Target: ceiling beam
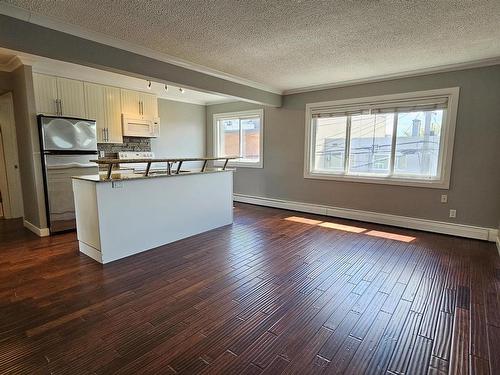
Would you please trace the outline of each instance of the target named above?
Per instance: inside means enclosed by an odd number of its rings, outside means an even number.
[[[275,107],[280,107],[282,103],[282,95],[227,80],[138,54],[58,31],[15,18],[0,14],[0,47],[82,65],[131,76],[184,87],[211,93],[226,95],[247,101]]]

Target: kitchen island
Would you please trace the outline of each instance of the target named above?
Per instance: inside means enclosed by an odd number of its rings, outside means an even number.
[[[103,264],[167,244],[194,235],[232,223],[233,219],[233,171],[225,168],[206,168],[206,160],[212,160],[204,158],[205,163],[200,171],[183,171],[179,168],[174,170],[169,161],[166,173],[150,173],[149,169],[143,174],[112,172],[110,167],[106,172],[95,175],[74,177],[72,181],[75,204],[77,231],[80,251]],[[110,165],[118,161],[109,160],[97,162]],[[175,159],[179,165],[181,159]]]

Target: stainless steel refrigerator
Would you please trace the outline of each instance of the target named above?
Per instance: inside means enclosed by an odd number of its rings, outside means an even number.
[[[46,116],[38,115],[38,121],[40,138],[43,173],[45,186],[45,199],[48,225],[51,233],[55,233],[75,229],[76,227],[74,202],[71,176],[98,174],[97,164],[89,161],[98,157],[95,121],[82,119]]]

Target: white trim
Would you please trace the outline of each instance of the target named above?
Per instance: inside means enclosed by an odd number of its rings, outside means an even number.
[[[384,95],[368,97],[345,99],[332,101],[312,103],[307,103],[305,113],[304,178],[366,183],[384,184],[405,186],[420,187],[443,189],[449,189],[450,181],[455,129],[457,116],[459,95],[460,87],[448,88],[413,92]],[[443,127],[441,140],[443,145],[440,149],[440,165],[438,166],[441,175],[439,180],[427,180],[415,178],[376,176],[372,176],[337,174],[315,172],[311,171],[312,159],[312,144],[313,140],[311,120],[311,113],[314,108],[325,106],[336,106],[364,104],[372,102],[389,101],[393,101],[423,97],[434,97],[437,96],[448,96],[448,106],[443,119]]]
[[[0,71],[9,72],[11,72],[18,68],[18,67],[22,65],[22,63],[21,59],[17,56],[13,56],[13,57],[9,59],[9,61],[3,64],[0,64]]]
[[[0,2],[0,14],[2,14],[28,22],[92,41],[138,54],[205,74],[273,93],[277,94],[281,94],[281,90],[227,73],[188,61],[132,43],[122,39],[116,38],[75,25],[67,23],[51,17],[46,16],[12,5]]]
[[[500,234],[497,234],[496,241],[496,246],[500,257],[500,238],[499,236]]]
[[[28,229],[40,237],[45,237],[50,235],[50,233],[49,228],[39,228],[27,220],[25,219],[23,219],[23,223],[24,227]]]
[[[81,241],[79,241],[79,251],[89,257],[93,259],[102,264],[103,263],[102,254],[100,251],[89,245]]]
[[[460,63],[450,64],[408,71],[390,74],[369,77],[344,81],[309,86],[285,90],[282,93],[282,95],[289,95],[315,91],[331,89],[371,83],[381,82],[399,79],[415,77],[433,74],[449,72],[476,68],[500,65],[500,56],[498,57],[488,58]]]
[[[219,130],[217,126],[217,122],[219,119],[238,118],[246,116],[260,116],[260,134],[259,145],[260,157],[258,163],[253,163],[237,161],[230,161],[228,164],[229,167],[258,168],[263,168],[264,148],[264,109],[260,108],[260,109],[249,110],[233,112],[215,113],[213,114],[212,123],[212,128],[213,156],[218,158],[218,146]],[[223,164],[223,162],[214,162],[214,165],[219,166]]]
[[[354,220],[362,221],[424,231],[482,240],[494,242],[499,233],[497,229],[458,224],[403,216],[337,207],[269,198],[245,195],[233,193],[234,201],[289,210]]]

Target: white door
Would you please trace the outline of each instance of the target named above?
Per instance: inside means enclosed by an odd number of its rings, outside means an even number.
[[[16,132],[15,126],[13,101],[11,93],[7,93],[0,96],[0,187],[2,194],[4,217],[9,218],[23,217],[23,205],[18,155]]]
[[[57,85],[58,97],[60,100],[60,105],[63,116],[81,118],[85,118],[85,110],[84,87],[83,82],[76,80],[57,77]]]
[[[33,79],[35,98],[37,113],[42,114],[56,116],[58,110],[56,100],[58,99],[57,92],[57,78],[53,76],[46,75],[35,73],[33,75]]]
[[[106,123],[104,103],[105,103],[104,96],[104,86],[85,82],[84,87],[85,91],[86,113],[85,117],[90,120],[96,120],[96,125],[97,143],[103,143],[107,141],[106,132]]]

